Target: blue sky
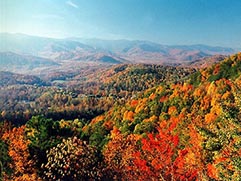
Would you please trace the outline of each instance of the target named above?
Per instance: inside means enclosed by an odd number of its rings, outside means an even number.
[[[147,40],[169,45],[178,44],[203,44],[234,47],[241,48],[241,0],[0,0],[0,32],[5,32],[20,33],[58,38],[73,37],[113,39]]]

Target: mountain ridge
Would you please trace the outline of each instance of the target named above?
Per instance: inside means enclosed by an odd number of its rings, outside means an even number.
[[[0,71],[11,71],[20,73],[21,72],[26,71],[31,72],[33,69],[50,67],[59,66],[59,64],[49,59],[35,56],[31,55],[23,55],[16,53],[8,51],[9,52],[0,52]]]
[[[235,50],[231,48],[203,45],[199,44],[195,45],[164,45],[148,41],[134,40],[112,40],[90,39],[73,38],[57,39],[42,37],[31,36],[20,34],[0,33],[0,38],[3,43],[0,46],[0,51],[10,51],[22,54],[28,54],[51,59],[56,61],[71,60],[92,61],[96,62],[98,54],[103,54],[103,56],[111,57],[123,63],[130,62],[130,63],[173,64],[182,63],[186,61],[193,61],[208,56],[219,54],[229,55],[235,52]]]

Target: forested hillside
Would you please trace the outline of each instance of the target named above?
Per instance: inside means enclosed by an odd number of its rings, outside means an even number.
[[[0,72],[0,114],[0,120],[8,120],[20,125],[28,121],[31,116],[34,115],[44,114],[44,116],[51,118],[55,120],[62,119],[83,118],[88,120],[106,111],[116,103],[126,101],[132,97],[137,97],[142,91],[165,82],[171,82],[184,79],[194,72],[196,70],[189,68],[182,68],[168,67],[157,65],[117,65],[119,66],[107,67],[87,67],[79,72],[67,75],[66,77],[66,73],[54,73],[43,77],[43,80],[35,76],[30,76],[5,72]]]
[[[177,68],[147,65],[119,65],[100,73],[88,74],[85,84],[80,84],[80,77],[75,76],[68,82],[64,82],[61,88],[48,86],[38,87],[31,85],[23,85],[32,87],[24,89],[36,91],[40,97],[28,97],[27,91],[22,90],[15,96],[26,102],[21,96],[28,98],[30,108],[22,107],[23,120],[22,124],[15,125],[8,119],[7,114],[12,119],[16,112],[7,112],[8,109],[2,109],[1,118],[6,121],[0,123],[0,179],[5,180],[154,180],[191,180],[241,180],[241,122],[241,52],[227,58],[219,63],[198,71],[191,69]],[[5,89],[15,89],[15,87],[5,87]],[[5,104],[6,100],[3,105],[7,106],[12,102]],[[83,95],[84,90],[88,91]],[[92,115],[87,117],[83,115]],[[72,111],[76,111],[74,115]]]

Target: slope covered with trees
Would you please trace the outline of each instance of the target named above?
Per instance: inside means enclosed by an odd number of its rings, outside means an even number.
[[[241,160],[241,122],[241,52],[210,67],[196,72],[188,80],[163,82],[149,87],[137,96],[133,96],[126,101],[113,105],[106,111],[87,122],[81,119],[74,119],[70,120],[64,119],[55,120],[41,116],[34,116],[24,125],[20,127],[15,127],[6,122],[1,123],[0,135],[1,153],[0,163],[1,177],[5,180],[41,180],[45,179],[54,180],[171,180],[240,180],[241,170],[240,166]],[[105,83],[113,82],[114,74]],[[135,76],[137,77],[143,74],[138,70]],[[125,80],[125,73],[121,80]],[[18,134],[19,136],[12,136]]]
[[[106,68],[100,67],[85,67],[87,68],[66,78],[65,74],[61,73],[44,77],[45,81],[35,76],[30,76],[5,72],[0,73],[1,80],[0,83],[0,120],[8,120],[18,124],[24,123],[32,116],[42,114],[55,120],[63,118],[69,119],[73,118],[80,118],[91,119],[97,115],[106,111],[115,103],[122,102],[133,96],[136,96],[144,90],[157,85],[163,82],[169,82],[185,78],[186,77],[196,71],[194,69],[169,67],[150,65],[120,65]]]

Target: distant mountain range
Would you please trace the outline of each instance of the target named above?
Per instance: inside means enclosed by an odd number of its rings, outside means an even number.
[[[61,39],[56,39],[18,34],[0,33],[0,60],[1,70],[9,71],[13,68],[21,69],[25,65],[25,69],[37,68],[47,66],[58,66],[64,61],[78,62],[108,64],[133,63],[162,64],[175,65],[186,64],[193,61],[200,60],[204,57],[207,57],[218,54],[227,55],[234,53],[236,51],[232,48],[220,47],[215,47],[204,45],[172,45],[174,46],[160,44],[147,41],[112,40],[88,39],[75,38]]]
[[[30,55],[23,55],[11,52],[0,52],[0,70],[3,71],[21,72],[26,71],[30,71],[37,68],[50,67],[54,66],[58,66],[60,65],[52,60],[40,57],[38,57]]]
[[[235,52],[235,50],[231,48],[214,46],[200,45],[163,45],[147,41],[143,41],[135,40],[137,41],[121,40],[111,40],[89,39],[74,38],[70,38],[67,40],[82,42],[80,43],[86,44],[93,47],[97,50],[101,50],[106,52],[110,52],[124,59],[134,63],[144,63],[167,64],[181,64],[186,61],[191,62],[204,57],[215,55],[227,55],[231,54]]]

